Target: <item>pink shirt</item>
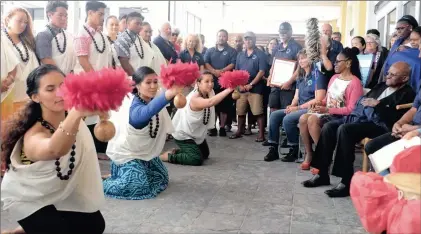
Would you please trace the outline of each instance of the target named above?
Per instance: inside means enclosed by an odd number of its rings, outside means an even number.
[[[358,100],[363,94],[363,88],[360,80],[355,76],[353,78],[348,85],[345,91],[345,95],[344,97],[345,101],[345,105],[344,107],[336,108],[329,108],[329,114],[340,115],[349,115],[355,107],[356,103]],[[341,74],[335,74],[330,80],[328,86],[328,91],[331,86],[332,85],[334,80],[338,78]],[[326,105],[327,101],[327,94],[323,101],[323,105]]]
[[[92,42],[92,38],[88,35],[77,35],[74,39],[74,49],[77,57],[78,56],[89,56],[90,46]],[[91,34],[94,36],[97,31],[93,28],[86,24],[84,24]]]

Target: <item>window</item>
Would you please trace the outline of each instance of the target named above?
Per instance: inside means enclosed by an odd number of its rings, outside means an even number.
[[[415,17],[415,11],[416,5],[416,1],[408,1],[404,6],[404,15],[411,15]]]
[[[29,13],[31,16],[33,20],[44,20],[44,9],[42,8],[26,8],[26,9]]]
[[[395,31],[396,23],[396,8],[387,15],[387,39],[386,37],[387,42],[386,45],[388,45],[390,44],[390,40],[392,35]]]
[[[198,17],[194,15],[189,12],[187,12],[187,32],[190,33],[195,33],[200,34],[201,32],[201,18]]]
[[[378,21],[377,28],[380,33],[380,39],[382,42],[384,46],[385,46],[385,45],[384,41],[385,43],[384,37],[385,39],[385,32],[384,34],[385,30],[384,30],[385,28],[385,17],[382,18]]]

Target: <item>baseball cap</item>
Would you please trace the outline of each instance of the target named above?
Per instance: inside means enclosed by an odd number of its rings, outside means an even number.
[[[291,23],[285,22],[284,22],[280,24],[279,28],[279,32],[286,32],[292,30],[292,28],[290,24]]]
[[[250,38],[255,40],[256,38],[256,36],[253,32],[249,31],[245,33],[243,37],[244,38]]]
[[[401,17],[398,21],[398,23],[404,21],[408,22],[411,26],[412,25],[413,28],[418,27],[418,23],[416,19],[413,16],[409,15],[405,15]]]

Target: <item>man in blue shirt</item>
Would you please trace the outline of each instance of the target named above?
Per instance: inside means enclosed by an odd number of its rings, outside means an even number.
[[[249,78],[249,82],[247,85],[240,87],[240,97],[237,101],[238,128],[236,133],[229,138],[234,139],[241,137],[243,132],[245,131],[245,123],[248,106],[249,106],[253,115],[256,116],[259,128],[259,135],[255,142],[264,142],[264,130],[263,99],[264,83],[262,79],[267,68],[267,58],[265,53],[256,47],[256,35],[252,32],[247,32],[244,34],[244,38],[246,49],[238,54],[235,69],[238,70],[245,70],[250,74]]]
[[[287,22],[280,23],[279,30],[280,44],[274,48],[272,54],[277,59],[285,59],[297,61],[297,55],[302,48],[303,47],[292,38],[292,29],[291,25]],[[285,109],[291,102],[294,96],[295,90],[295,81],[298,75],[298,72],[294,72],[290,79],[282,85],[276,87],[271,85],[272,89],[269,98],[269,106],[272,111],[280,109]],[[270,72],[269,81],[271,78],[273,70],[273,65]]]
[[[164,57],[167,61],[168,64],[170,62],[175,64],[178,58],[178,55],[176,51],[174,46],[169,40],[171,36],[171,25],[167,22],[162,25],[160,31],[159,29],[160,34],[159,36],[155,38],[153,42],[160,50]]]
[[[236,62],[237,53],[234,48],[233,48],[227,44],[228,38],[228,33],[225,29],[220,29],[217,35],[218,41],[216,46],[208,49],[206,53],[204,58],[205,62],[205,69],[209,70],[213,74],[214,80],[214,90],[216,94],[224,90],[219,85],[218,80],[222,73],[226,71],[230,71],[234,69]],[[224,100],[215,107],[216,114],[219,119],[220,125],[220,129],[219,136],[226,136],[225,126],[227,122],[228,115],[229,115],[233,106],[233,101],[231,95],[228,95]],[[218,133],[216,128],[209,131],[209,136],[216,136]]]

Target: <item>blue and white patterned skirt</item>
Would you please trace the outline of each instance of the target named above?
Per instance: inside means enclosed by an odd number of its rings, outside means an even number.
[[[149,161],[145,161],[138,159],[132,160],[124,164],[116,165],[113,161],[111,164],[111,176],[103,181],[104,192],[105,196],[112,198],[128,200],[140,200],[154,198],[168,187],[169,179],[168,172],[165,166],[160,159],[157,157]]]

